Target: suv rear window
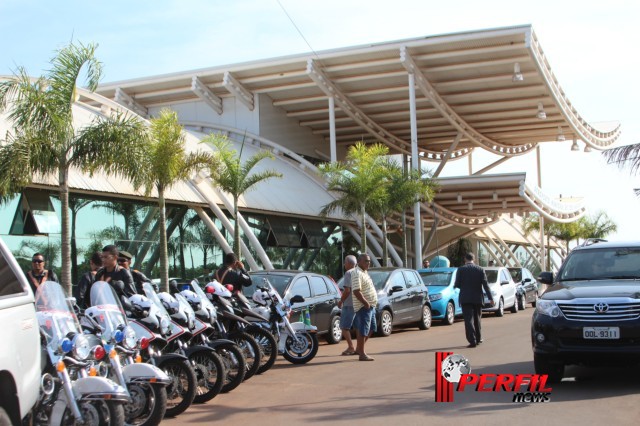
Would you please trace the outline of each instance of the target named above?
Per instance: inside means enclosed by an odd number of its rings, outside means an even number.
[[[0,252],[0,298],[10,296],[21,294],[26,292],[26,288],[23,288],[21,284],[16,277],[7,261],[2,252]]]
[[[559,281],[568,281],[636,278],[640,278],[640,248],[635,247],[631,248],[609,248],[582,250],[575,251],[570,255],[562,269],[559,277]]]

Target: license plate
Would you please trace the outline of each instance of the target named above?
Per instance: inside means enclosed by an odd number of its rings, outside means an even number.
[[[620,334],[619,327],[583,327],[583,339],[620,339]]]

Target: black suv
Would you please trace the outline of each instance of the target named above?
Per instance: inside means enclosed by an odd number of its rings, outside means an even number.
[[[304,302],[292,305],[291,321],[297,321],[300,313],[305,307],[309,309],[311,323],[318,328],[318,334],[324,334],[328,343],[333,344],[339,343],[343,335],[340,326],[340,308],[336,305],[340,299],[340,293],[335,283],[327,276],[315,273],[296,270],[269,270],[265,271],[249,272],[253,284],[249,287],[243,287],[243,294],[250,299],[258,286],[262,285],[263,279],[267,278],[274,288],[287,301],[297,294],[305,298]]]
[[[539,278],[539,282],[551,285],[538,301],[532,320],[531,333],[536,374],[549,374],[549,381],[560,381],[564,372],[564,366],[569,364],[608,365],[615,363],[636,364],[640,358],[640,242],[630,243],[618,243],[598,241],[575,248],[565,260],[555,278],[551,272],[542,272]]]

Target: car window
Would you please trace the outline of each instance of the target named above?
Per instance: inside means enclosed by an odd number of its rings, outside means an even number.
[[[262,286],[265,278],[269,281],[278,293],[283,296],[290,282],[293,277],[290,275],[266,274],[250,274],[252,282],[251,288],[246,287],[242,289],[245,295],[251,296],[255,291],[257,286]]]
[[[372,280],[377,291],[383,290],[388,278],[391,272],[387,271],[371,271],[370,269],[369,274]]]
[[[324,280],[330,294],[337,294],[338,292],[338,288],[336,283],[335,283],[330,279],[326,277],[323,277]]]
[[[525,270],[517,268],[509,268],[509,271],[514,282],[519,282],[526,278],[526,274]]]
[[[294,282],[288,292],[288,296],[291,297],[298,295],[302,296],[305,298],[311,297],[311,293],[309,285],[309,280],[305,277],[300,277]]]
[[[563,281],[580,280],[595,280],[615,278],[619,279],[627,277],[630,278],[636,278],[640,277],[640,248],[635,247],[623,248],[607,247],[609,248],[599,249],[579,250],[572,253],[567,259],[560,274],[559,280]]]
[[[389,288],[396,286],[402,286],[400,287],[405,288],[407,287],[404,276],[403,275],[401,271],[395,271],[391,276],[390,282],[390,286]]]
[[[486,272],[488,283],[493,283],[497,282],[498,272],[497,270],[488,270],[484,272]]]
[[[9,264],[5,258],[3,253],[0,251],[0,298],[10,296],[26,293],[28,291],[22,285],[15,275]]]
[[[447,286],[451,281],[452,272],[422,272],[420,273],[423,283],[428,286]]]
[[[421,281],[414,271],[408,271],[404,270],[406,271],[402,271],[406,282],[407,287],[412,287],[419,284]]]
[[[505,281],[509,281],[510,280],[510,276],[509,275],[505,270],[502,270],[500,271],[501,275],[501,282]]]
[[[323,295],[328,293],[328,290],[325,282],[323,278],[318,276],[310,276],[310,282],[313,296],[318,296]]]

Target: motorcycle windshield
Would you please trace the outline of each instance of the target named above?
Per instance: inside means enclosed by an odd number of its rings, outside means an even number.
[[[180,310],[186,314],[189,324],[189,328],[193,328],[193,324],[195,324],[195,320],[196,316],[194,310],[185,298],[181,294],[177,293],[174,296],[176,300],[177,300],[179,304]]]
[[[106,282],[102,281],[97,281],[91,287],[90,298],[92,307],[90,310],[97,313],[91,317],[101,326],[103,338],[109,342],[120,326],[127,326],[127,321],[123,309],[113,287]]]
[[[165,335],[171,334],[172,330],[172,321],[170,315],[169,315],[150,282],[143,283],[143,288],[145,295],[152,303],[149,315],[158,318],[162,334]]]
[[[71,339],[72,335],[82,334],[79,322],[74,312],[70,301],[66,299],[65,293],[60,285],[55,282],[47,281],[39,286],[35,296],[35,300],[38,322],[41,330],[46,338],[47,344],[54,352],[66,337]]]
[[[208,311],[210,316],[215,317],[217,313],[216,309],[213,304],[206,295],[195,279],[191,283],[191,289],[200,297],[201,305],[202,309]]]

